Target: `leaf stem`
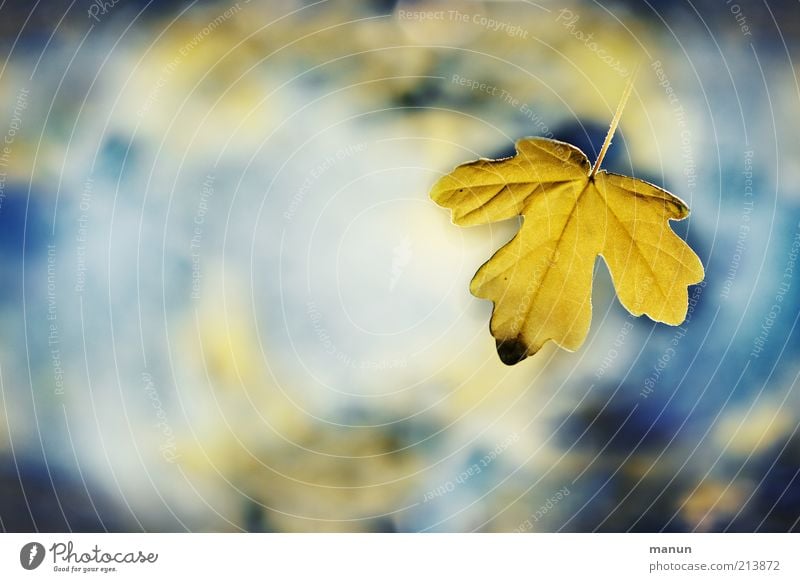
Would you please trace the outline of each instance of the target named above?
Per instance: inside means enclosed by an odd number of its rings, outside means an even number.
[[[629,79],[611,122],[609,129],[601,149],[589,175],[590,180],[596,175],[606,154],[619,123],[621,116],[632,90],[639,67],[637,65],[631,73]]]

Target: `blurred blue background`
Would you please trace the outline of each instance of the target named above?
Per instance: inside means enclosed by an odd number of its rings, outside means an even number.
[[[0,531],[786,531],[800,528],[799,342],[800,150],[798,134],[800,19],[797,2],[530,2],[282,0],[166,2],[80,0],[0,3]],[[679,329],[632,317],[619,305],[604,264],[597,262],[591,336],[576,354],[549,347],[513,368],[500,363],[487,325],[491,306],[467,292],[472,273],[517,229],[516,221],[461,230],[426,196],[433,182],[457,164],[479,157],[510,156],[517,138],[539,134],[575,143],[594,159],[630,71],[640,64],[636,85],[604,167],[652,181],[687,201],[693,214],[672,227],[692,245],[706,267],[706,281],[690,289],[691,315]]]

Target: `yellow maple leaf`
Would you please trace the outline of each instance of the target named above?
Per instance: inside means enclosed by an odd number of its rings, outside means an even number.
[[[601,255],[608,266],[621,303],[629,312],[671,325],[679,325],[687,316],[688,286],[699,282],[705,277],[702,264],[691,248],[670,229],[668,220],[682,220],[690,211],[682,200],[663,189],[642,180],[599,170],[632,87],[632,79],[626,88],[594,166],[577,146],[537,136],[518,140],[514,157],[497,160],[481,159],[461,165],[437,181],[429,195],[437,204],[451,210],[453,223],[462,226],[484,224],[523,215],[522,225],[515,237],[492,256],[476,273],[469,288],[474,296],[491,300],[494,304],[490,327],[501,360],[510,366],[537,352],[548,339],[571,352],[582,346],[590,326],[592,273],[597,255]]]

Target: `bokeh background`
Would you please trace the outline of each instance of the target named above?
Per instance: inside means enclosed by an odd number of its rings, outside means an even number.
[[[794,0],[739,2],[729,0],[536,2],[282,0],[163,2],[139,0],[0,1],[0,504],[0,531],[786,531],[800,528],[799,342],[800,133],[800,4]],[[596,263],[591,336],[576,354],[549,347],[515,367],[501,364],[488,331],[490,304],[470,296],[467,285],[477,267],[516,232],[516,221],[462,230],[426,197],[431,184],[459,162],[511,154],[517,137],[541,135],[570,141],[594,159],[628,75],[639,64],[635,89],[604,167],[659,183],[690,203],[691,217],[672,226],[700,255],[708,277],[690,290],[690,317],[679,329],[632,317],[619,305],[603,261]]]

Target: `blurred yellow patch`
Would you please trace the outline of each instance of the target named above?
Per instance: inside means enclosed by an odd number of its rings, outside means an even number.
[[[701,532],[714,530],[719,523],[726,518],[733,516],[739,510],[746,499],[748,494],[740,484],[729,484],[706,480],[701,483],[697,488],[681,501],[681,515],[691,528]]]
[[[758,405],[751,412],[741,411],[736,414],[729,414],[721,420],[714,434],[716,442],[721,446],[726,447],[729,452],[739,455],[761,454],[785,437],[794,427],[794,422],[790,414],[783,408],[779,408],[776,403],[771,402]]]

